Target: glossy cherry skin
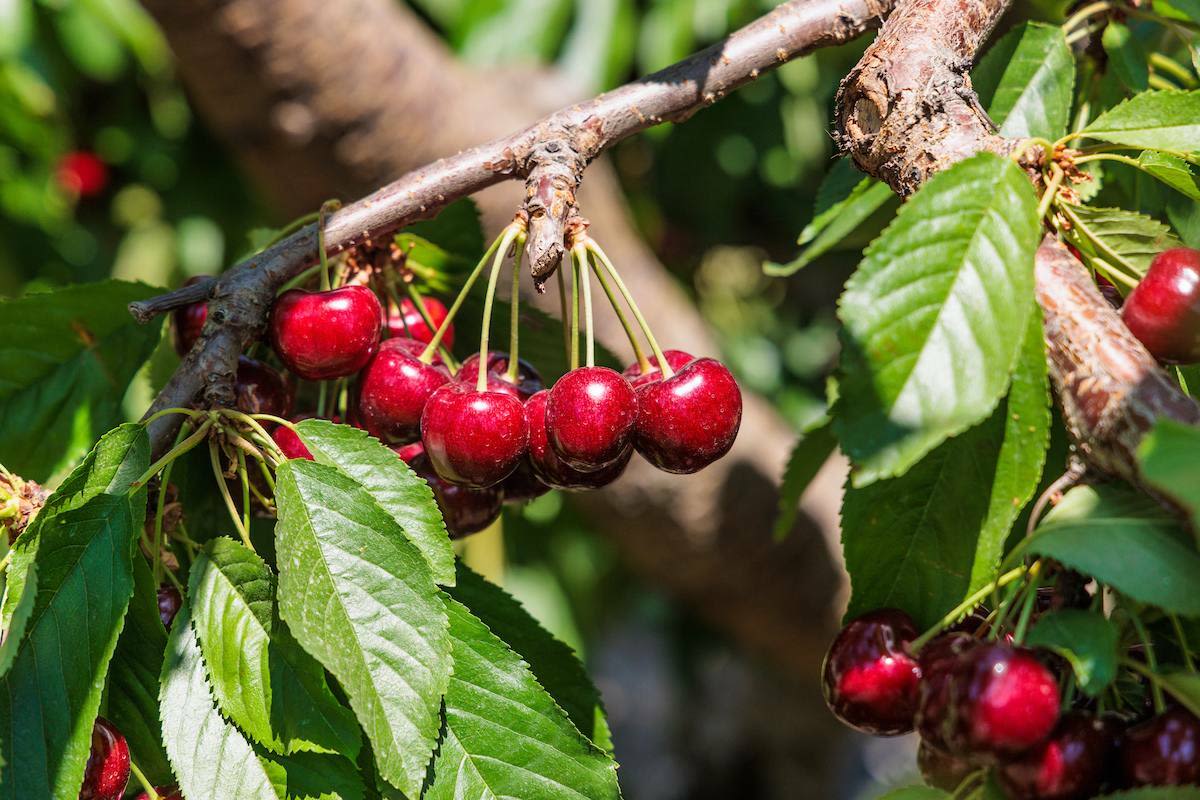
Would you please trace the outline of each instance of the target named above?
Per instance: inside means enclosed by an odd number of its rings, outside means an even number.
[[[373,435],[385,442],[404,442],[414,440],[420,433],[421,415],[430,397],[436,390],[450,381],[449,372],[442,366],[422,362],[411,351],[411,340],[389,339],[382,343],[378,352],[363,371],[360,382],[357,409],[360,422]]]
[[[392,343],[388,347],[393,347],[409,353],[415,357],[422,356],[428,344],[415,339],[404,337],[392,337],[385,341]],[[439,366],[444,366],[444,362],[440,353],[436,350],[431,354],[430,363]]]
[[[93,153],[86,151],[74,151],[66,154],[59,160],[56,172],[56,178],[59,185],[68,192],[83,197],[93,197],[102,193],[108,184],[109,178],[108,168],[104,161]]]
[[[489,351],[486,372],[513,387],[518,398],[523,402],[537,392],[545,388],[542,377],[536,368],[524,359],[518,358],[518,368],[514,381],[508,381],[506,373],[510,365],[510,358],[508,353],[501,351]],[[476,353],[466,357],[456,375],[457,380],[467,382],[477,381],[480,356]]]
[[[283,376],[276,370],[263,362],[244,356],[239,356],[234,390],[236,407],[246,413],[266,414],[283,417],[290,413],[293,400],[292,390]]]
[[[935,749],[945,754],[948,747],[947,741],[954,723],[954,709],[951,703],[951,681],[955,667],[963,653],[983,645],[971,633],[960,630],[951,630],[932,639],[919,651],[918,660],[922,674],[918,694],[918,706],[915,720],[916,728],[922,739]]]
[[[182,604],[182,598],[177,588],[169,584],[162,584],[157,590],[157,603],[161,621],[166,629],[170,630],[172,623]]]
[[[378,300],[371,290],[363,286],[352,285],[325,292],[310,292],[299,289],[289,290],[276,299],[272,312],[270,326],[272,342],[276,352],[289,370],[307,380],[327,380],[351,375],[364,367],[374,354],[380,338],[382,311]]]
[[[431,341],[437,329],[447,317],[447,307],[436,297],[424,297],[424,306],[434,326],[432,331],[413,302],[407,298],[402,299],[399,310],[394,304],[390,304],[385,323],[391,337],[411,338],[426,344]],[[441,343],[448,349],[452,347],[454,342],[454,328],[452,323],[443,336]]]
[[[287,459],[295,459],[314,460],[312,454],[296,432],[286,426],[278,425],[270,435]]]
[[[546,405],[545,420],[549,442],[556,455],[572,468],[583,471],[597,471],[621,458],[632,441],[637,418],[638,403],[636,394],[627,380],[613,370],[605,367],[583,367],[571,371],[560,378],[549,392]]]
[[[932,787],[953,792],[965,778],[978,768],[967,759],[945,753],[922,739],[917,752],[917,761],[918,769],[925,783]]]
[[[1049,739],[1013,760],[1002,764],[996,774],[1007,796],[1015,800],[1085,800],[1098,794],[1107,776],[1116,745],[1116,732],[1112,725],[1090,714],[1079,712],[1065,713]]]
[[[130,754],[126,739],[114,725],[102,717],[97,717],[94,723],[91,740],[91,750],[85,767],[83,783],[79,795],[79,800],[119,800],[123,795],[130,776]]]
[[[1200,719],[1181,707],[1173,707],[1161,714],[1128,729],[1123,738],[1121,750],[1123,775],[1128,784],[1134,786],[1172,786],[1200,784]]]
[[[859,617],[846,625],[834,640],[824,659],[822,687],[826,704],[837,717],[850,726],[874,735],[896,735],[912,730],[921,671],[916,659],[908,654],[906,645],[919,635],[914,622],[905,612],[895,609],[880,609]]]
[[[1173,363],[1190,363],[1200,361],[1200,251],[1188,248],[1175,248],[1163,252],[1154,258],[1146,275],[1126,299],[1121,313],[1126,326],[1158,360]]]
[[[499,487],[476,489],[455,485],[442,480],[433,469],[428,459],[418,443],[402,448],[408,452],[402,454],[397,450],[398,454],[430,485],[442,514],[449,536],[453,539],[461,538],[485,529],[499,518],[502,509],[503,495]]]
[[[430,396],[421,417],[421,437],[426,453],[434,470],[444,481],[473,488],[484,488],[495,485],[511,474],[527,450],[528,430],[523,406],[514,396],[498,392],[477,392],[472,385],[453,382],[443,385]]]
[[[200,302],[187,305],[172,311],[169,326],[172,344],[178,355],[183,356],[188,353],[200,335],[207,319],[207,302]],[[185,281],[184,286],[192,285],[203,279],[197,275]]]
[[[648,358],[650,365],[650,369],[643,373],[639,364],[635,361],[626,368],[622,374],[636,388],[642,385],[660,380],[663,376],[656,355],[650,354]],[[669,349],[662,352],[672,371],[678,371],[696,358],[690,354],[680,350]]]
[[[155,791],[162,800],[183,800],[180,788],[172,787],[155,786]],[[135,800],[149,800],[149,794],[145,790],[136,796]]]
[[[715,359],[703,358],[691,362],[671,377],[640,386],[637,390],[639,408],[635,441],[636,449],[645,459],[663,471],[681,474],[694,473],[726,454],[732,446],[739,430],[742,412],[742,397],[736,382],[727,368]]]
[[[527,452],[518,464],[514,472],[504,479],[498,487],[502,493],[505,503],[522,503],[530,501],[547,493],[552,488],[540,479],[534,471]]]
[[[525,411],[530,433],[528,459],[529,465],[537,479],[549,487],[566,490],[585,490],[599,488],[615,481],[624,471],[632,457],[633,449],[631,445],[611,463],[598,470],[587,472],[573,468],[559,457],[549,443],[545,419],[549,390],[544,390],[531,396],[525,403]]]

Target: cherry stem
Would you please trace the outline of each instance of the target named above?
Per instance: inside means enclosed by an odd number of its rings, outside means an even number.
[[[326,381],[323,380],[318,382],[317,387],[318,394],[317,409],[317,416],[323,418],[326,416]]]
[[[245,454],[244,450],[238,448],[236,453],[238,468],[238,474],[242,487],[242,491],[243,509],[242,514],[243,526],[248,532],[250,525],[250,484]]]
[[[1108,10],[1111,6],[1110,0],[1098,0],[1098,2],[1094,2],[1084,6],[1077,11],[1063,23],[1061,27],[1065,34],[1069,32],[1080,23],[1089,17],[1101,12]]]
[[[210,461],[215,479],[227,509],[243,543],[253,552],[255,551],[250,539],[248,529],[243,526],[231,494],[225,480],[224,474],[219,462],[218,449],[215,440],[209,442]]]
[[[489,278],[485,296],[481,328],[479,368],[476,386],[478,392],[485,392],[487,388],[487,359],[490,322],[499,273],[506,255],[509,249],[521,233],[515,225],[510,225],[501,239],[501,245],[495,254]]]
[[[1180,649],[1184,659],[1186,669],[1190,672],[1195,672],[1195,667],[1194,660],[1190,651],[1186,635],[1180,620],[1176,614],[1168,614],[1177,638]]]
[[[294,233],[304,226],[320,219],[320,211],[316,212],[310,212],[295,219],[288,223],[282,228],[267,242],[257,251],[261,253]]]
[[[591,267],[623,329],[634,353],[640,369],[643,374],[647,373],[653,368],[643,349],[629,320],[621,306],[611,284],[605,276],[603,271],[592,257],[589,261]]]
[[[910,650],[915,654],[930,640],[940,633],[943,629],[956,622],[973,609],[990,593],[1022,577],[1026,568],[1022,566],[1009,571],[970,595],[932,627],[910,643]]]
[[[510,324],[509,363],[504,378],[511,383],[515,383],[519,370],[519,329],[520,273],[526,236],[521,234],[516,241],[515,245],[516,251],[513,264],[510,303]]]
[[[162,578],[162,555],[163,524],[165,513],[165,501],[169,484],[170,475],[174,464],[174,460],[165,464],[160,482],[155,514],[155,520],[154,533],[152,541],[153,557],[153,578],[155,587],[160,585]],[[176,441],[174,446],[178,446],[184,437],[186,425],[180,429],[176,437]]]
[[[570,331],[570,370],[578,369],[579,363],[580,304],[581,300],[579,292],[579,272],[577,264],[573,257],[571,267],[571,308]]]
[[[1196,87],[1196,79],[1188,69],[1173,59],[1161,53],[1154,52],[1149,55],[1149,60],[1152,66],[1172,75],[1189,89]]]
[[[1017,625],[1014,635],[1014,642],[1019,645],[1023,644],[1025,635],[1029,624],[1037,596],[1037,582],[1035,579],[1026,590],[1026,596]]]
[[[318,213],[317,230],[317,243],[320,267],[320,287],[322,291],[328,291],[332,289],[330,271],[325,243],[325,227],[326,217],[328,213],[341,207],[340,200],[332,199],[326,201],[322,204]]]
[[[147,796],[148,800],[162,800],[161,795],[158,794],[156,789],[148,780],[140,768],[130,758],[130,770],[144,790]]]
[[[250,415],[235,409],[225,409],[221,412],[232,419],[242,422],[262,437],[262,445],[267,448],[269,453],[277,456],[280,461],[287,460],[278,445],[258,420],[256,416],[263,416],[278,422],[295,431],[295,426],[289,421],[267,415]]]
[[[1157,659],[1153,642],[1139,615],[1131,608],[1128,610],[1131,622],[1145,649],[1146,659],[1149,672],[1148,677],[1153,676],[1150,681],[1153,701],[1156,713],[1162,713],[1165,708],[1165,703],[1157,677],[1158,668]]]
[[[406,282],[405,287],[410,299],[429,330],[434,332],[435,326],[425,304],[424,298],[415,286]],[[439,350],[444,362],[453,370],[457,367],[457,362],[448,348],[440,346]],[[401,319],[410,337],[412,337],[406,318],[401,309]],[[396,304],[400,308],[400,303]]]
[[[556,271],[560,302],[560,317],[562,322],[562,326],[564,343],[564,355],[569,363],[571,356],[571,342],[570,338],[568,302],[566,286],[564,274],[564,270],[560,268]]]
[[[468,277],[458,295],[448,311],[447,315],[418,359],[427,364],[432,363],[433,355],[437,350],[446,332],[449,328],[470,290],[488,262],[501,244],[508,236],[514,227],[511,223],[492,244],[481,258]]]
[[[1057,191],[1064,177],[1064,173],[1061,167],[1056,163],[1051,164],[1051,177],[1047,183],[1046,189],[1040,201],[1037,212],[1037,216],[1040,221],[1048,212],[1051,204],[1057,195]]]
[[[586,251],[581,248],[573,248],[581,251],[576,254],[575,267],[578,271],[582,289],[582,295],[584,307],[586,352],[586,366],[592,368],[595,364],[595,353],[594,330],[592,301],[590,283],[590,272],[587,267]]]
[[[214,421],[211,415],[190,435],[149,467],[144,474],[131,484],[131,488],[139,488],[144,485],[156,474],[173,461],[191,450],[201,442],[212,426]]]
[[[585,246],[599,261],[604,267],[617,286],[620,293],[630,308],[653,352],[664,380],[672,377],[675,373],[668,363],[660,347],[638,305],[609,258],[592,237],[587,237],[584,242]]]
[[[190,409],[178,407],[163,409],[143,420],[143,425],[148,425],[161,418],[173,414],[182,414],[193,418],[203,416],[206,412]]]

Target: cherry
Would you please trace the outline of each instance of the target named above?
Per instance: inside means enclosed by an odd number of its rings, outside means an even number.
[[[176,787],[170,787],[156,786],[155,789],[161,800],[184,800],[180,789]],[[145,790],[136,796],[135,800],[149,800],[149,795]]]
[[[187,354],[201,334],[207,318],[207,302],[199,302],[187,305],[172,311],[170,319],[170,333],[173,346],[178,355],[183,356]],[[184,286],[192,285],[203,279],[198,276],[194,276],[185,281]]]
[[[522,503],[530,501],[547,493],[552,488],[538,477],[532,466],[528,454],[518,464],[514,472],[502,481],[499,487],[503,494],[504,503]]]
[[[628,366],[622,374],[635,388],[645,384],[657,381],[663,377],[656,355],[651,354],[649,358],[650,369],[643,373],[640,366],[636,361]],[[673,371],[678,371],[695,359],[693,355],[681,350],[668,349],[663,352],[664,358]]]
[[[1090,714],[1079,712],[1069,712],[1063,716],[1048,740],[1017,758],[1002,765],[997,771],[997,777],[1007,796],[1015,800],[1084,800],[1097,794],[1104,782],[1116,743],[1115,731],[1112,725]]]
[[[350,285],[333,290],[314,293],[299,289],[290,290],[277,297],[272,312],[270,325],[273,347],[288,369],[307,380],[325,380],[346,376],[358,371],[368,363],[379,342],[382,311],[377,297],[365,286]]]
[[[83,197],[93,197],[103,192],[108,183],[108,167],[96,154],[86,151],[74,151],[66,154],[59,160],[56,172],[56,178],[59,185],[68,192]]]
[[[491,391],[479,392],[470,384],[451,382],[432,392],[421,416],[421,434],[426,453],[435,471],[445,481],[474,488],[484,488],[498,483],[513,472],[528,446],[528,429],[522,404],[509,394]]]
[[[1127,783],[1136,786],[1169,786],[1200,784],[1200,719],[1181,707],[1172,707],[1160,715],[1128,729],[1122,741],[1122,770]]]
[[[545,421],[549,442],[556,455],[572,468],[583,471],[598,471],[623,456],[632,439],[637,418],[638,404],[637,396],[627,380],[613,370],[605,367],[583,367],[569,372],[560,378],[549,392],[545,410]]]
[[[450,538],[461,538],[485,529],[499,517],[502,509],[503,495],[498,487],[475,489],[456,485],[445,481],[437,476],[419,443],[405,446],[405,453],[397,452],[430,486],[440,509]]]
[[[1154,258],[1146,275],[1127,298],[1122,309],[1122,316],[1129,329],[1157,359],[1165,362],[1188,363],[1200,361],[1200,249],[1175,248],[1161,252]]]
[[[272,438],[288,460],[295,459],[314,460],[313,456],[298,434],[289,427],[280,424],[271,433]]]
[[[962,654],[981,646],[981,642],[968,632],[952,629],[932,639],[919,651],[918,660],[922,675],[918,695],[918,706],[915,722],[916,728],[922,739],[935,749],[944,752],[948,749],[948,740],[953,719],[951,700],[951,681],[955,666]],[[968,630],[973,631],[976,626],[970,626]]]
[[[234,388],[236,408],[246,413],[257,414],[266,414],[283,417],[290,413],[292,402],[292,392],[287,382],[279,372],[263,362],[244,356],[239,356]]]
[[[397,348],[414,356],[418,357],[423,354],[428,344],[415,339],[404,337],[393,337],[384,341],[392,343],[388,347]],[[445,365],[440,352],[435,350],[431,355],[431,363],[440,366]],[[382,349],[383,344],[379,345]]]
[[[1114,309],[1120,309],[1124,303],[1124,299],[1121,294],[1118,288],[1098,271],[1095,275],[1097,287],[1104,298]]]
[[[567,490],[579,490],[599,488],[616,480],[624,471],[632,457],[633,447],[627,444],[625,451],[609,464],[598,470],[587,472],[573,468],[560,458],[549,444],[546,422],[546,408],[550,392],[544,389],[528,399],[525,404],[525,412],[529,430],[529,444],[528,463],[537,479],[549,487]]]
[[[424,363],[412,351],[411,339],[388,339],[381,344],[378,352],[363,371],[359,385],[358,412],[360,421],[370,433],[385,442],[397,442],[410,441],[419,435],[422,413],[431,395],[450,380],[449,372],[442,366]]]
[[[447,308],[439,299],[432,297],[425,297],[422,302],[434,326],[432,331],[411,299],[403,298],[398,310],[394,304],[389,304],[385,322],[390,336],[397,338],[409,338],[427,344],[432,341],[437,329],[447,317]],[[452,323],[443,336],[441,343],[448,349],[452,347],[454,342],[454,328]]]
[[[177,588],[169,584],[162,584],[157,590],[157,601],[160,618],[165,628],[170,630],[172,623],[182,604],[182,598]]]
[[[514,381],[508,381],[507,372],[510,365],[510,354],[500,351],[489,351],[487,368],[489,387],[496,391],[508,391],[523,402],[537,392],[545,388],[544,381],[536,368],[524,359],[518,358],[518,370]],[[478,378],[479,354],[475,353],[464,360],[457,374],[458,381],[473,382]]]
[[[895,735],[912,730],[921,672],[916,659],[908,654],[905,646],[919,635],[915,624],[909,615],[897,609],[882,609],[865,614],[846,625],[834,640],[824,660],[822,688],[826,703],[835,716],[847,724],[865,732],[880,735]]]
[[[419,441],[408,444],[394,446],[390,448],[407,464],[412,465],[416,459],[424,455],[424,447]]]
[[[917,761],[918,769],[925,783],[933,787],[948,791],[954,791],[967,776],[977,769],[968,759],[951,755],[938,749],[926,741],[922,740],[917,750]]]
[[[640,386],[637,391],[639,409],[635,442],[638,452],[659,469],[674,473],[694,473],[726,454],[734,443],[741,422],[742,402],[740,391],[732,375],[724,365],[714,359],[702,358],[691,362],[671,377]]]
[[[83,781],[78,800],[118,800],[123,795],[130,776],[130,754],[126,740],[119,730],[103,717],[97,717],[94,723],[91,740],[91,749],[85,768]]]

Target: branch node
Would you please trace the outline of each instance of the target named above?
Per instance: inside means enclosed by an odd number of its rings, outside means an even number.
[[[193,283],[167,293],[144,300],[131,302],[127,307],[130,313],[139,324],[149,323],[159,314],[199,302],[204,302],[211,299],[217,282],[215,278],[205,277]]]

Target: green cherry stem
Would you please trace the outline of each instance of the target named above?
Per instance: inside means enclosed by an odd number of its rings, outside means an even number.
[[[485,392],[487,388],[487,360],[489,332],[496,288],[501,267],[509,249],[521,232],[514,226],[510,225],[501,240],[500,247],[495,253],[486,291],[481,326],[480,355],[476,387],[478,392]]]
[[[217,485],[227,509],[243,543],[254,553],[254,548],[250,539],[248,529],[243,526],[231,494],[225,480],[220,464],[216,440],[211,440],[209,444],[210,462]]]
[[[629,306],[643,333],[650,345],[665,380],[671,378],[675,373],[668,363],[660,347],[638,305],[611,261],[595,240],[588,237],[585,241],[585,246],[600,262],[613,280],[623,298]]]
[[[405,288],[409,298],[424,321],[429,331],[435,331],[436,327],[426,307],[424,297],[412,283],[406,283]],[[441,346],[439,351],[444,363],[451,368],[452,372],[457,370],[458,363],[448,348]],[[401,319],[407,333],[412,338],[406,318],[401,309]],[[398,308],[402,305],[397,301]]]
[[[570,331],[570,370],[579,368],[580,305],[581,301],[579,291],[579,271],[577,261],[572,256],[571,269],[571,308]]]
[[[163,527],[165,512],[165,503],[171,472],[175,461],[170,461],[164,466],[159,486],[159,491],[156,504],[154,530],[152,542],[153,554],[153,570],[154,586],[160,586],[162,579],[162,556]],[[183,440],[185,428],[182,426],[176,437],[175,447]]]
[[[156,474],[173,461],[188,452],[200,443],[204,438],[213,424],[213,418],[210,416],[190,435],[153,464],[136,480],[131,484],[131,488],[139,488],[144,485]]]
[[[519,314],[520,292],[520,273],[526,236],[522,233],[515,242],[515,255],[512,270],[512,275],[510,305],[510,323],[509,364],[504,378],[511,383],[515,383],[519,370]]]
[[[326,201],[322,204],[318,213],[317,228],[317,244],[320,268],[320,287],[322,291],[328,291],[332,288],[330,272],[325,242],[325,226],[327,214],[341,207],[340,200],[332,199]]]
[[[1069,33],[1079,24],[1088,18],[1094,15],[1108,10],[1111,6],[1110,0],[1098,0],[1098,2],[1091,3],[1084,6],[1077,11],[1063,23],[1061,27],[1064,33]]]
[[[992,592],[1022,577],[1025,571],[1025,567],[1021,566],[1001,575],[995,580],[970,595],[932,627],[922,634],[910,644],[911,651],[915,653],[948,626],[956,622],[975,607]]]
[[[130,770],[144,790],[146,795],[149,800],[162,800],[156,789],[149,781],[140,768],[130,758]]]
[[[1176,635],[1179,646],[1184,659],[1186,669],[1190,672],[1195,672],[1195,665],[1193,657],[1190,651],[1187,638],[1184,630],[1179,618],[1176,614],[1168,614]]]
[[[448,311],[447,315],[424,350],[419,357],[421,361],[427,364],[432,363],[433,355],[438,349],[446,332],[449,328],[470,290],[489,261],[500,246],[508,237],[514,225],[510,224],[490,246],[470,273],[458,295]]]
[[[1153,702],[1156,713],[1162,713],[1165,708],[1165,703],[1160,685],[1157,678],[1158,668],[1156,653],[1151,637],[1140,617],[1133,609],[1128,609],[1131,622],[1145,650],[1148,672],[1141,673],[1150,678]]]
[[[604,272],[596,262],[594,258],[590,258],[589,263],[624,331],[634,353],[640,369],[643,374],[648,373],[652,367],[642,348],[633,328]]]
[[[586,250],[578,253],[577,266],[580,276],[584,309],[586,352],[586,366],[592,368],[595,364],[595,352],[594,327],[590,272],[587,267],[587,261]]]
[[[564,354],[568,363],[571,358],[571,339],[569,322],[568,298],[564,273],[564,269],[560,267],[556,272],[560,301],[560,318],[562,322],[562,326],[564,343]]]
[[[1064,177],[1064,173],[1061,167],[1057,164],[1053,164],[1051,170],[1051,177],[1047,184],[1046,189],[1040,201],[1037,212],[1037,216],[1040,221],[1048,212],[1051,204],[1057,195],[1057,191]]]

